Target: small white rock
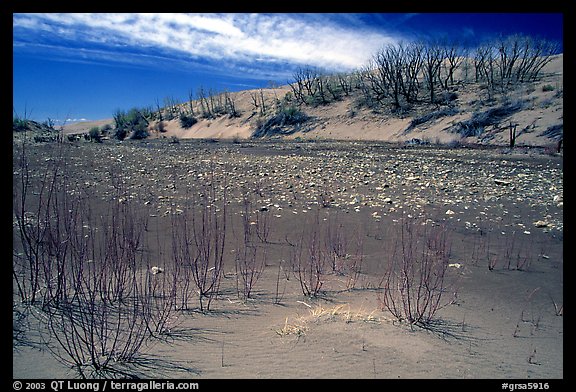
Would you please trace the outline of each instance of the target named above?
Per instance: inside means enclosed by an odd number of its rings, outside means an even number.
[[[161,267],[153,266],[150,271],[153,275],[160,274],[158,273],[163,273],[163,269]]]

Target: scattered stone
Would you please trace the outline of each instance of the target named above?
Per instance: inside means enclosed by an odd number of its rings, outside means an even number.
[[[161,267],[153,266],[150,271],[153,275],[159,274],[164,272],[164,271]]]
[[[227,204],[242,205],[245,195],[250,195],[253,208],[279,213],[282,207],[296,214],[310,207],[317,208],[324,199],[332,210],[352,212],[365,205],[371,211],[383,211],[374,217],[407,213],[420,216],[441,207],[448,216],[461,214],[447,208],[458,206],[464,212],[462,226],[469,228],[479,227],[489,221],[501,223],[508,210],[512,225],[526,220],[526,215],[511,217],[516,208],[524,208],[540,216],[541,222],[533,225],[548,230],[563,230],[563,214],[556,208],[563,206],[563,177],[561,165],[544,165],[528,160],[502,160],[501,156],[491,157],[492,151],[452,150],[430,148],[414,149],[387,148],[380,144],[333,142],[307,143],[272,142],[204,147],[204,142],[191,141],[170,147],[170,154],[166,153],[167,144],[150,141],[146,146],[137,144],[108,144],[77,146],[94,162],[109,162],[122,168],[124,177],[113,177],[120,182],[115,184],[96,167],[78,174],[78,181],[106,202],[118,201],[117,186],[126,191],[121,195],[128,200],[136,200],[151,210],[147,212],[151,217],[162,216],[165,211],[178,213],[177,206],[189,205],[193,200],[206,200],[208,183],[214,185],[218,194],[227,185]],[[225,182],[220,175],[224,172],[228,175]],[[528,228],[520,226],[520,232]]]

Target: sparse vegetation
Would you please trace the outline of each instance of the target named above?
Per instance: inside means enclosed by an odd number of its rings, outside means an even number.
[[[117,110],[114,114],[115,132],[115,137],[120,140],[123,140],[127,137],[134,139],[142,139],[147,137],[148,133],[147,129],[149,122],[148,118],[150,118],[151,114],[148,110],[135,108],[131,108],[127,113],[121,110]]]
[[[462,137],[479,136],[484,132],[487,127],[498,127],[501,122],[513,114],[521,110],[524,106],[523,102],[518,101],[516,102],[507,102],[499,106],[485,110],[487,111],[473,113],[470,119],[458,123],[452,127],[452,132],[459,133]]]
[[[226,340],[226,364],[216,370],[236,375],[246,371],[238,366],[245,350],[252,348],[267,353],[298,340],[341,353],[357,352],[360,365],[384,352],[377,343],[384,332],[392,341],[406,334],[403,326],[421,326],[450,339],[457,319],[458,339],[474,342],[478,331],[496,328],[492,323],[516,305],[503,290],[523,291],[537,279],[545,294],[542,314],[523,312],[537,338],[544,324],[547,331],[557,331],[562,312],[561,277],[561,226],[557,195],[562,193],[561,171],[556,156],[541,162],[505,156],[494,150],[449,150],[443,147],[405,148],[377,143],[251,141],[238,145],[192,141],[171,145],[168,138],[144,143],[94,143],[23,144],[16,138],[14,160],[14,252],[13,257],[14,341],[27,356],[26,340],[38,336],[65,370],[72,367],[77,377],[151,377],[163,365],[151,356],[158,351],[168,361],[182,354],[181,350],[205,372],[215,371],[200,356]],[[508,185],[494,184],[494,176],[510,169],[510,161],[515,162],[514,193]],[[520,229],[518,224],[539,211],[549,215],[547,222]],[[416,327],[409,337],[425,344],[433,335]],[[277,363],[256,365],[265,375],[278,370]],[[450,356],[461,355],[459,344],[443,346]],[[475,352],[488,353],[496,343],[486,341],[487,347],[475,347]],[[265,336],[280,336],[269,344],[257,346]],[[516,336],[531,337],[522,322]],[[445,215],[447,198],[459,201],[450,205],[451,215]],[[514,339],[512,322],[502,334]],[[469,312],[478,310],[487,317],[469,317]],[[291,361],[298,361],[291,350],[284,351]],[[179,368],[170,367],[165,374],[175,375]],[[504,213],[511,205],[515,216]],[[461,288],[453,284],[461,276]],[[492,260],[492,273],[485,270]],[[485,227],[493,227],[488,238]],[[501,338],[498,344],[512,344]],[[482,188],[482,197],[473,191]]]
[[[26,132],[53,128],[51,120],[44,124],[13,118],[13,341],[24,345],[31,326],[51,355],[78,377],[150,377],[158,369],[144,356],[155,349],[170,358],[172,348],[183,345],[187,359],[208,368],[202,353],[221,343],[221,370],[224,377],[250,368],[238,351],[224,359],[224,347],[242,350],[267,334],[306,339],[322,358],[339,360],[351,353],[337,346],[345,333],[361,365],[366,350],[376,372],[375,358],[402,352],[381,346],[382,337],[406,332],[395,325],[450,329],[455,319],[463,336],[472,343],[477,330],[501,333],[502,316],[519,303],[505,290],[533,290],[527,299],[536,301],[534,282],[542,285],[547,311],[528,315],[523,309],[511,338],[528,337],[522,323],[529,322],[530,334],[561,331],[562,297],[558,284],[562,279],[562,164],[557,155],[535,162],[507,149],[450,151],[447,147],[470,147],[463,138],[437,147],[424,135],[393,146],[375,142],[321,142],[298,136],[295,143],[255,140],[218,143],[217,137],[184,142],[166,131],[166,121],[178,119],[183,129],[203,120],[219,129],[230,118],[242,115],[231,93],[201,88],[183,104],[167,97],[165,108],[118,110],[114,115],[114,127],[92,127],[83,138],[100,142],[109,135],[120,140],[146,138],[152,123],[162,140],[139,143],[29,143],[53,140],[36,133],[31,140]],[[241,124],[257,123],[253,138],[275,138],[310,129],[327,106],[346,97],[357,104],[343,120],[378,118],[374,113],[408,116],[406,132],[444,118],[466,113],[460,101],[481,84],[487,96],[470,105],[470,119],[453,124],[450,130],[461,137],[477,137],[509,129],[511,148],[520,134],[511,117],[528,106],[515,86],[528,81],[534,87],[543,63],[524,64],[521,45],[532,45],[532,41],[503,41],[478,49],[472,63],[456,45],[418,43],[386,46],[365,69],[350,75],[328,75],[318,69],[302,67],[286,96],[276,99],[257,89],[250,97],[254,113]],[[458,355],[470,376],[480,374],[471,350],[445,345],[447,356]],[[538,135],[557,140],[560,153],[564,125],[557,123]],[[458,304],[460,289],[453,282],[461,275],[468,292]],[[507,339],[487,340],[484,354]],[[252,358],[259,359],[268,346],[290,339],[273,339]],[[464,313],[477,310],[497,324]],[[416,332],[409,339],[427,339],[429,334]],[[501,336],[510,335],[514,319]],[[456,72],[469,66],[470,76]],[[377,332],[378,345],[368,339]],[[543,364],[530,357],[528,364]],[[299,350],[282,350],[288,356]],[[48,134],[57,141],[58,131]]]
[[[350,101],[347,113],[352,120],[364,108],[378,115],[413,119],[405,131],[409,132],[427,122],[469,111],[474,113],[471,119],[444,129],[459,134],[463,137],[479,137],[489,126],[499,132],[499,122],[517,112],[529,108],[516,98],[516,103],[509,102],[513,97],[534,92],[546,65],[551,62],[558,50],[557,43],[515,35],[484,42],[472,53],[456,40],[404,42],[386,45],[379,50],[366,65],[354,72],[333,74],[313,66],[302,66],[295,71],[289,84],[290,90],[282,97],[265,97],[264,88],[250,92],[251,105],[249,118],[241,120],[243,125],[255,115],[253,138],[280,137],[316,129],[309,112],[345,99]],[[119,110],[115,113],[113,136],[121,141],[126,138],[139,139],[148,137],[148,123],[154,121],[154,130],[164,132],[164,120],[178,119],[181,127],[187,129],[197,122],[226,116],[230,119],[242,117],[242,111],[247,109],[244,101],[240,107],[236,104],[237,95],[226,90],[222,91],[201,86],[189,89],[187,101],[181,102],[171,96],[165,98],[163,108],[157,98],[154,108],[134,108],[126,112]],[[557,82],[542,84],[542,92],[557,91],[554,96],[538,103],[544,108],[555,107],[555,100],[561,97],[562,91]],[[459,98],[471,90],[477,90],[479,99],[467,103],[459,102]],[[14,131],[22,130],[24,122],[14,117]],[[493,133],[482,137],[482,144],[494,139]],[[540,135],[558,138],[552,130]],[[518,136],[523,135],[525,130],[520,130]]]
[[[437,312],[451,302],[453,298],[445,298],[451,288],[447,278],[447,273],[451,246],[446,229],[442,227],[430,227],[430,223],[408,218],[403,220],[388,260],[388,267],[383,279],[383,293],[379,298],[382,308],[387,310],[399,320],[407,322],[411,325],[419,325],[426,326],[433,322]],[[453,287],[451,293],[454,293]]]
[[[56,359],[73,369],[80,378],[105,377],[131,377],[139,374],[139,357],[143,343],[149,336],[151,316],[157,320],[167,315],[155,313],[155,303],[167,293],[151,292],[137,266],[143,262],[140,250],[142,234],[146,226],[130,203],[122,203],[126,198],[123,187],[115,188],[116,202],[111,204],[108,211],[97,218],[93,213],[90,201],[77,187],[68,182],[68,158],[63,145],[42,169],[40,182],[33,179],[26,146],[24,141],[14,159],[19,172],[18,185],[14,189],[14,213],[16,229],[13,277],[20,303],[27,315],[34,314],[46,329],[44,340],[52,342],[47,347]]]
[[[310,117],[295,105],[286,103],[282,105],[277,111],[275,115],[269,118],[259,125],[252,136],[256,138],[273,136],[278,135],[286,135],[291,134],[301,129],[302,129],[303,124],[310,120]]]
[[[190,115],[182,114],[181,114],[179,119],[180,123],[180,126],[185,129],[187,129],[191,127],[195,124],[196,124],[198,120],[194,117]]]

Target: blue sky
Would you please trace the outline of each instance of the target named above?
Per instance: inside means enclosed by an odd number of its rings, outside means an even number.
[[[481,41],[502,35],[522,34],[562,42],[563,14],[510,13],[498,14],[477,13],[471,14],[405,13],[381,14],[294,14],[251,14],[245,13],[223,14],[146,14],[124,13],[117,14],[59,13],[35,14],[13,14],[13,100],[15,114],[37,120],[92,120],[110,118],[115,110],[154,105],[157,100],[162,104],[168,96],[180,101],[187,99],[190,90],[195,91],[200,87],[232,91],[264,87],[271,81],[284,85],[298,66],[309,65],[332,71],[350,71],[362,66],[384,45],[398,42],[441,37],[460,40],[472,46]]]

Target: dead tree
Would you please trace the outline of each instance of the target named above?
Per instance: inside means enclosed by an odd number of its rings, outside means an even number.
[[[190,114],[192,116],[194,116],[194,106],[193,108],[194,96],[193,91],[191,88],[188,93],[189,100]]]
[[[435,86],[438,79],[439,72],[442,61],[442,48],[438,45],[432,44],[427,46],[426,46],[423,52],[423,67],[424,75],[429,92],[430,96],[430,103],[435,103]]]
[[[464,56],[461,55],[461,50],[457,44],[453,43],[453,44],[444,46],[443,50],[444,64],[445,76],[442,82],[444,89],[448,90],[448,85],[454,85],[454,74],[457,68],[459,67],[463,60]]]
[[[389,45],[377,53],[373,59],[376,70],[373,76],[370,72],[366,74],[370,79],[373,92],[379,97],[388,95],[392,98],[394,109],[400,108],[400,94],[402,90],[402,74],[403,70],[402,61],[403,46]]]
[[[208,118],[213,118],[213,114],[211,111],[209,103],[208,105],[208,100],[205,92],[203,86],[200,86],[197,91],[197,96],[200,103],[201,110],[202,114],[203,117]]]
[[[322,103],[326,103],[324,80],[318,70],[309,66],[301,67],[294,72],[293,77],[294,82],[289,84],[293,92],[295,98],[303,104],[305,105],[314,104],[318,94]]]
[[[418,79],[423,63],[422,54],[424,50],[423,44],[419,43],[413,43],[405,48],[403,55],[404,68],[403,75],[402,91],[405,98],[409,104],[418,100],[418,94],[420,85]]]
[[[493,45],[488,43],[477,48],[474,59],[476,76],[476,82],[485,81],[488,94],[488,99],[491,100],[493,96],[495,83],[495,68],[496,62]]]
[[[511,122],[510,121],[509,130],[509,143],[510,149],[513,149],[515,145],[516,139],[517,136],[516,131],[518,124],[514,124]]]

